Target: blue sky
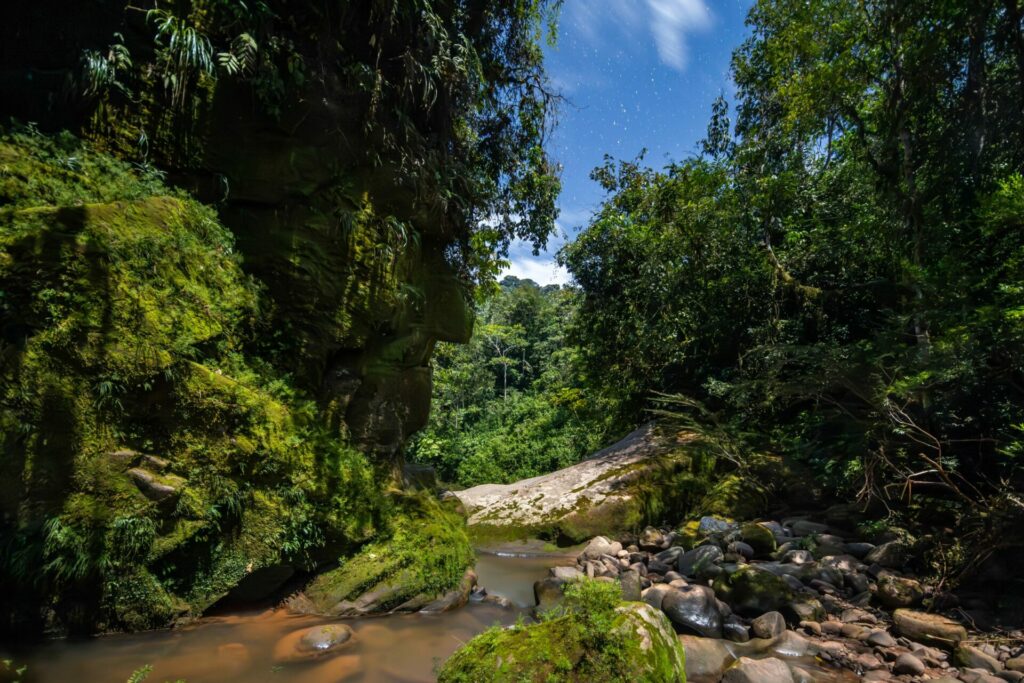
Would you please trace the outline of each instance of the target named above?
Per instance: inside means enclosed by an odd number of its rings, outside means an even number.
[[[713,100],[723,91],[730,99],[734,88],[728,73],[732,50],[747,36],[744,21],[752,0],[719,0],[713,3],[702,0],[565,0],[560,19],[558,45],[547,50],[547,68],[553,84],[567,99],[559,111],[559,124],[551,141],[550,152],[563,167],[558,232],[550,241],[548,251],[535,258],[526,244],[512,245],[509,274],[530,278],[542,284],[567,282],[569,276],[554,264],[554,253],[583,226],[602,198],[602,191],[588,176],[606,153],[621,159],[632,159],[646,147],[646,162],[654,167],[695,154],[705,133]]]

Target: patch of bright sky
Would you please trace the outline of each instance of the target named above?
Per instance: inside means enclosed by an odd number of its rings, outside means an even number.
[[[744,21],[753,0],[722,0],[712,3],[701,0],[565,0],[560,19],[558,43],[546,51],[547,67],[553,84],[567,99],[559,111],[559,124],[551,141],[550,151],[563,168],[558,231],[549,242],[548,250],[535,257],[527,244],[515,243],[510,252],[511,267],[505,272],[543,284],[568,282],[569,274],[555,264],[554,254],[585,225],[603,197],[601,189],[589,178],[590,170],[601,164],[606,153],[618,159],[633,159],[646,148],[645,163],[658,167],[697,153],[710,116],[712,102],[721,92],[731,99],[733,87],[729,72],[731,53],[746,36]]]

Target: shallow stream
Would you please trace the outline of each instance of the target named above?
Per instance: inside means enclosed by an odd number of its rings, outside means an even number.
[[[288,633],[330,620],[292,615],[284,609],[242,612],[204,618],[197,623],[180,629],[79,640],[72,639],[48,641],[23,652],[2,653],[29,667],[24,683],[123,683],[138,668],[148,665],[153,667],[146,683],[161,683],[183,679],[190,683],[401,683],[433,681],[435,667],[469,639],[494,624],[510,625],[533,604],[532,582],[546,575],[548,567],[565,562],[564,555],[515,553],[502,548],[502,555],[480,552],[476,566],[480,582],[491,593],[506,597],[517,606],[507,610],[489,603],[472,603],[461,609],[439,615],[407,615],[344,620],[356,632],[355,642],[338,656],[313,662],[280,664],[274,648]]]
[[[333,621],[325,619],[294,615],[283,609],[240,611],[206,617],[191,625],[174,630],[44,642],[24,650],[9,652],[0,644],[0,658],[13,657],[17,666],[27,665],[27,674],[20,683],[124,683],[133,672],[146,665],[153,668],[145,683],[163,683],[183,680],[193,683],[432,683],[437,666],[464,643],[493,624],[509,625],[528,613],[534,602],[532,586],[552,566],[572,563],[571,555],[544,553],[541,543],[518,546],[506,546],[478,553],[476,569],[480,582],[489,592],[509,599],[515,606],[509,610],[490,603],[471,603],[463,608],[437,615],[416,614],[344,620],[355,632],[355,641],[334,657],[306,662],[281,663],[282,655],[292,652],[285,637],[299,630]],[[789,660],[802,665],[813,680],[834,683],[859,680],[854,674],[823,670],[808,656]],[[719,676],[691,676],[692,683],[718,680]]]

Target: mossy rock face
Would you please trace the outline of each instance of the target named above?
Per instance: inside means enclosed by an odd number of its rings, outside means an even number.
[[[5,604],[3,619],[19,628],[47,628],[56,632],[154,628],[201,613],[248,576],[263,569],[287,565],[309,570],[368,540],[386,521],[390,505],[380,494],[380,476],[366,456],[345,445],[320,416],[316,402],[245,346],[261,319],[259,289],[242,270],[231,235],[209,209],[73,138],[22,133],[0,136],[0,326],[4,342],[0,356],[0,494],[2,546],[14,550],[0,558],[0,574],[14,597]]]
[[[644,603],[622,603],[618,586],[585,580],[570,585],[562,608],[551,611],[540,624],[518,625],[505,629],[495,627],[474,638],[445,662],[438,674],[439,683],[474,683],[478,681],[555,683],[584,681],[674,683],[685,681],[685,654],[673,629],[663,613]]]
[[[468,593],[466,570],[473,565],[474,557],[466,532],[465,519],[451,506],[439,503],[427,494],[402,496],[389,538],[367,544],[356,556],[343,560],[339,568],[320,575],[309,585],[301,596],[292,599],[289,604],[293,611],[331,616],[352,616],[397,611],[416,611],[439,599],[458,602],[457,598],[446,596],[449,592]]]

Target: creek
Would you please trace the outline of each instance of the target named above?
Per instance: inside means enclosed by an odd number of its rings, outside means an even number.
[[[476,570],[481,584],[490,592],[508,598],[515,606],[509,610],[490,603],[471,603],[460,609],[436,615],[414,614],[344,620],[355,631],[355,640],[339,656],[299,663],[280,663],[274,649],[287,634],[332,620],[293,615],[284,609],[238,611],[205,617],[193,624],[173,630],[103,636],[89,639],[62,639],[43,642],[21,651],[1,653],[28,667],[24,682],[121,683],[142,666],[153,666],[146,683],[184,680],[191,683],[403,683],[434,681],[435,667],[468,640],[494,624],[509,625],[528,613],[534,602],[532,583],[546,575],[548,567],[567,562],[562,554],[503,552],[479,552]]]
[[[489,602],[471,602],[463,608],[440,614],[409,614],[343,620],[355,633],[354,641],[333,657],[302,662],[281,663],[286,638],[297,631],[338,621],[294,614],[283,608],[216,613],[177,629],[79,639],[56,639],[12,651],[0,644],[0,658],[12,657],[18,666],[27,665],[27,673],[21,683],[122,683],[143,666],[153,667],[145,683],[287,683],[428,683],[434,681],[437,666],[469,639],[495,624],[506,626],[529,616],[534,603],[533,582],[546,576],[549,567],[574,563],[576,548],[570,554],[544,552],[541,542],[478,551],[476,568],[480,585],[512,602],[512,608],[504,608]],[[819,667],[812,657],[794,658],[814,680],[841,683],[859,680],[848,672],[829,671]],[[713,683],[720,675],[697,675],[690,676],[691,683]],[[734,645],[718,640],[729,649]]]

